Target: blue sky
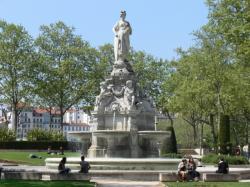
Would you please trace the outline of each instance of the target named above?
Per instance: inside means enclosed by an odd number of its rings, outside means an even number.
[[[133,31],[131,38],[131,44],[135,50],[143,50],[159,58],[163,58],[169,60],[176,56],[175,49],[180,46],[185,49],[191,46],[194,42],[194,38],[191,33],[207,23],[207,18],[208,10],[203,0],[0,0],[0,19],[4,19],[5,21],[23,25],[33,37],[38,36],[40,25],[54,23],[60,20],[70,26],[74,26],[77,34],[81,35],[83,39],[89,42],[93,47],[97,47],[106,43],[113,43],[113,36],[112,27],[119,18],[120,10],[127,10],[127,19],[131,24]]]

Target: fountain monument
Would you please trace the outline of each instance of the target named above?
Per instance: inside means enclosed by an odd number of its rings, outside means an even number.
[[[155,115],[156,115],[154,103],[139,87],[137,78],[132,66],[133,62],[129,61],[128,57],[130,46],[129,38],[132,33],[132,29],[128,21],[125,20],[126,12],[121,10],[120,19],[115,25],[113,29],[115,34],[114,43],[114,48],[115,60],[113,63],[113,68],[110,76],[100,83],[100,94],[96,97],[94,109],[92,113],[92,120],[91,125],[93,129],[89,132],[71,132],[70,135],[75,137],[84,144],[83,154],[88,157],[85,159],[90,163],[92,170],[166,170],[175,168],[180,159],[173,159],[159,158],[161,151],[161,146],[164,141],[168,141],[171,132],[167,131],[156,131]],[[67,166],[73,169],[79,168],[80,158],[71,157],[67,159]],[[60,158],[47,158],[45,161],[47,167],[52,169],[57,168]]]
[[[115,35],[114,40],[114,46],[115,62],[113,62],[113,69],[109,77],[100,83],[100,93],[96,98],[94,110],[92,113],[93,120],[92,122],[93,132],[91,132],[91,137],[85,133],[85,142],[89,137],[91,140],[91,146],[88,150],[88,157],[124,157],[128,158],[149,157],[159,157],[159,145],[161,145],[164,139],[168,138],[171,132],[163,131],[155,131],[155,107],[153,101],[138,87],[137,80],[135,73],[132,67],[133,62],[130,62],[128,57],[130,46],[129,36],[132,34],[132,29],[129,22],[125,20],[126,15],[126,11],[121,11],[120,20],[115,25],[113,29]],[[84,138],[84,133],[75,133],[75,135]]]

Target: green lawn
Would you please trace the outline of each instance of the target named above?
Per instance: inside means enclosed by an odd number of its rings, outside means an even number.
[[[44,160],[47,158],[52,158],[59,157],[59,158],[64,156],[69,157],[80,157],[80,153],[78,152],[65,152],[65,155],[49,155],[44,151],[45,152],[33,151],[12,151],[0,150],[0,160],[4,160],[13,161],[19,164],[36,165],[45,165],[45,164]],[[34,154],[42,157],[42,159],[36,158],[31,159],[29,156],[30,154]]]
[[[167,187],[249,187],[250,185],[250,183],[247,183],[243,182],[245,183],[235,182],[169,182],[165,183]]]
[[[77,182],[69,181],[34,181],[16,180],[0,180],[0,187],[60,187],[64,186],[69,187],[93,187],[96,185],[93,183],[91,183],[87,181],[81,181]]]

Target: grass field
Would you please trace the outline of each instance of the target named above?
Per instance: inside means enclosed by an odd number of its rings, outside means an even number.
[[[242,183],[238,182],[169,182],[165,183],[167,187],[249,187],[250,185],[250,183],[245,183],[247,182]]]
[[[96,185],[93,183],[91,183],[87,181],[81,181],[77,182],[69,181],[34,181],[16,180],[0,180],[0,187],[60,187],[64,186],[69,187],[93,187]]]
[[[59,158],[64,156],[69,157],[80,157],[80,153],[78,152],[65,152],[64,155],[49,155],[45,152],[33,151],[12,151],[0,150],[0,162],[4,160],[5,160],[20,164],[33,165],[45,165],[45,164],[44,160],[47,158],[51,158],[51,157],[55,158],[57,157]],[[37,158],[29,158],[30,153],[31,154],[34,154],[42,157],[41,159]]]

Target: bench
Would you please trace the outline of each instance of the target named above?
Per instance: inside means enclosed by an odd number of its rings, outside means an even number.
[[[23,180],[41,180],[42,176],[43,175],[39,172],[3,172],[1,178],[4,179],[8,179]]]
[[[225,181],[239,181],[240,179],[240,174],[238,173],[231,173],[227,174],[217,173],[204,173],[202,179],[204,180],[202,181],[210,182]]]
[[[178,180],[178,176],[177,173],[173,172],[171,173],[160,173],[159,176],[159,181],[164,182],[170,182],[177,181]]]
[[[89,181],[91,177],[89,174],[77,173],[61,174],[53,172],[30,172],[24,171],[26,172],[6,172],[2,173],[2,179],[6,179],[25,180],[78,180]]]

